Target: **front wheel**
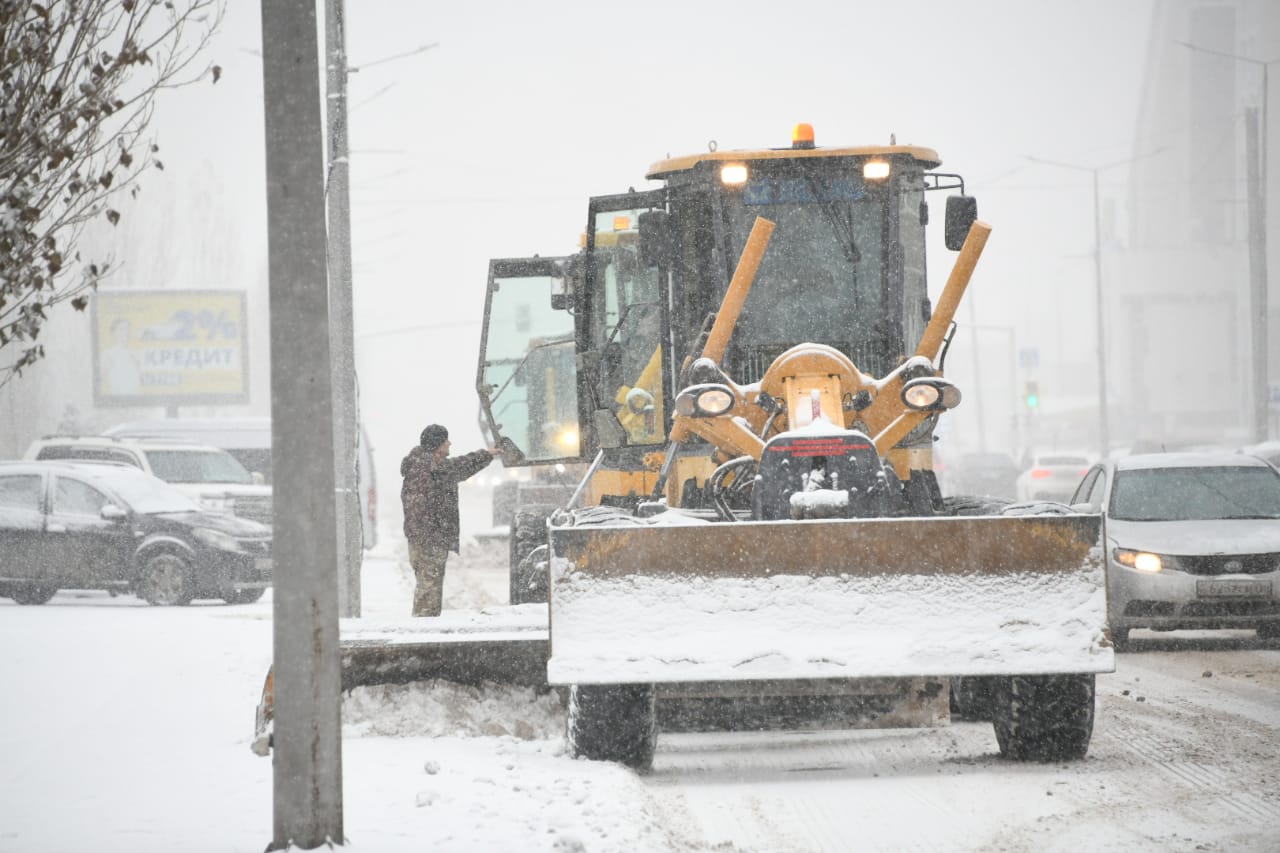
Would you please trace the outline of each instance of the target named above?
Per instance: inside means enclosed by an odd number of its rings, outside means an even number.
[[[530,559],[534,552],[547,542],[547,520],[555,508],[536,505],[521,507],[515,510],[509,537],[509,604],[544,603],[548,601],[548,592],[546,575],[537,571],[536,561]]]
[[[651,766],[656,746],[657,733],[655,700],[656,692],[654,685],[574,685],[570,691],[567,718],[567,740],[571,756],[593,760],[616,761],[636,769],[646,769]]]
[[[48,602],[57,593],[58,589],[52,586],[37,585],[35,586],[26,586],[14,589],[11,596],[18,605],[42,605]]]
[[[194,596],[192,587],[191,568],[188,562],[180,556],[170,553],[161,553],[147,558],[141,569],[138,584],[139,596],[153,606],[188,605]]]
[[[1001,755],[1014,760],[1042,762],[1083,758],[1087,752],[1094,723],[1095,675],[1025,676],[997,677],[992,679],[992,719]]]

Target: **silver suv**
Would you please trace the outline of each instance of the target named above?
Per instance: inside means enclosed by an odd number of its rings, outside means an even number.
[[[213,446],[174,440],[125,439],[100,436],[47,436],[32,443],[23,457],[28,460],[66,460],[108,462],[129,464],[168,482],[195,500],[202,510],[231,513],[270,526],[272,522],[272,489],[224,450]]]

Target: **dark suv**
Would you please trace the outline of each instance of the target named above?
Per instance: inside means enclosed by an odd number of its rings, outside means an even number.
[[[129,466],[106,463],[16,462],[0,464],[0,594],[23,604],[44,604],[61,588],[92,589],[134,593],[154,605],[185,605],[195,598],[220,598],[229,603],[255,602],[271,584],[271,531],[262,524],[227,514],[200,510],[193,500],[160,479]]]

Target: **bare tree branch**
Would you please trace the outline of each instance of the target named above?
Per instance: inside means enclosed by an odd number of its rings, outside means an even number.
[[[187,86],[210,75],[211,62],[194,69],[224,17],[224,0],[0,0],[0,354],[0,388],[45,354],[37,339],[51,307],[67,301],[78,311],[87,306],[89,293],[110,273],[110,259],[81,259],[76,247],[87,224],[100,218],[115,226],[121,215],[111,201],[121,193],[137,194],[139,177],[148,169],[162,168],[157,146],[147,137],[156,91]]]

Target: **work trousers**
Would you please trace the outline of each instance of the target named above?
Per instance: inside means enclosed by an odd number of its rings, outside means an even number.
[[[415,576],[415,585],[412,616],[437,616],[441,614],[444,575],[449,549],[445,546],[409,543],[410,562]]]

